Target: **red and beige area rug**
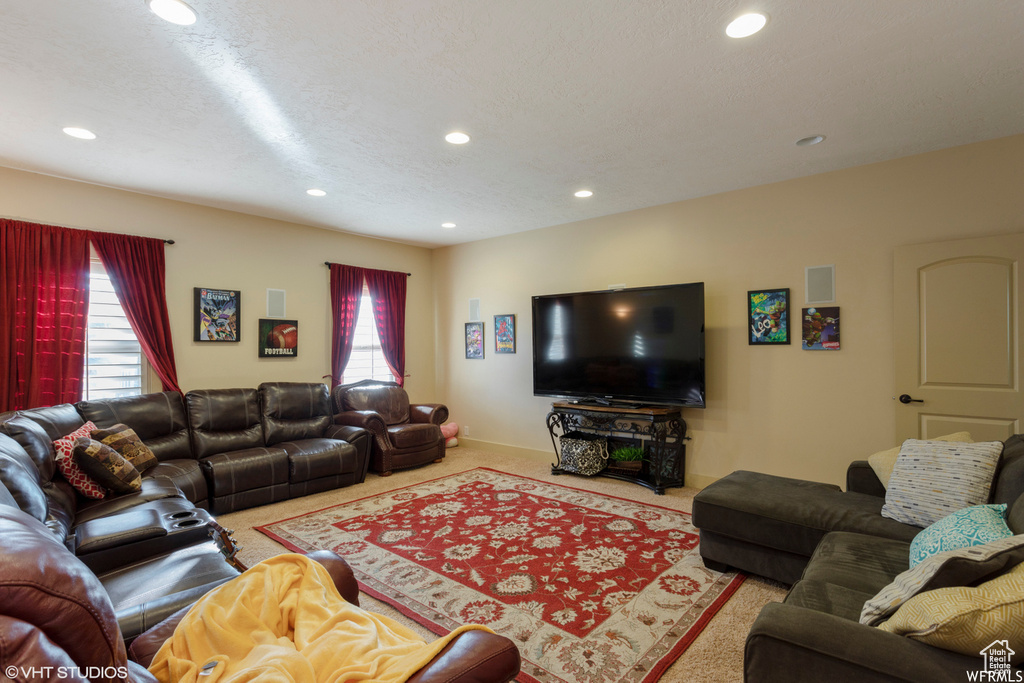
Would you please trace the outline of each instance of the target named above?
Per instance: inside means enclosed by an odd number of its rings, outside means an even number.
[[[698,536],[687,513],[479,468],[262,526],[258,530],[297,552],[331,548],[351,564],[364,592],[384,601],[440,635],[464,623],[483,624],[517,642],[524,661],[520,680],[648,683],[656,680],[683,651],[742,583],[744,576],[706,570],[697,552]]]

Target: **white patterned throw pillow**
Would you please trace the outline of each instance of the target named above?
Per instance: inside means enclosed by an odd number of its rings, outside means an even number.
[[[864,604],[860,618],[860,624],[876,626],[890,617],[905,603],[920,593],[941,588],[970,585],[983,580],[989,580],[1005,573],[1024,561],[1024,535],[1016,535],[999,539],[983,545],[971,546],[940,552],[930,556],[899,575],[876,595]]]
[[[926,527],[954,512],[965,507],[986,503],[1003,445],[999,441],[970,443],[931,441],[908,439],[902,446],[886,491],[885,502],[881,512],[882,516],[910,525]]]
[[[868,463],[878,477],[883,486],[887,488],[901,448],[897,446],[874,454],[868,457]],[[969,432],[964,431],[936,437],[929,440],[939,441],[972,442],[973,440]]]

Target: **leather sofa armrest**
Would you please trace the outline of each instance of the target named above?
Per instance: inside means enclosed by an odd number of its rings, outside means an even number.
[[[447,406],[443,404],[410,404],[410,422],[415,423],[429,423],[439,425],[443,424],[448,418],[449,412]]]
[[[983,668],[983,659],[958,654],[830,614],[782,603],[770,603],[762,609],[746,639],[744,661],[744,683],[772,683],[782,680],[792,683],[817,683],[821,681],[896,680],[925,683],[960,682],[966,680],[966,672]]]
[[[847,470],[846,491],[861,493],[884,498],[886,494],[886,489],[866,459],[851,462]]]
[[[382,435],[386,430],[386,424],[380,414],[375,411],[346,411],[334,414],[334,425],[346,425],[358,427],[365,429],[376,435]]]
[[[180,609],[134,639],[128,649],[128,658],[144,667],[149,666],[161,646],[173,633],[180,621],[191,608],[191,604]]]
[[[430,662],[408,679],[408,683],[503,683],[511,680],[519,673],[521,666],[520,654],[513,641],[505,637],[481,630],[471,630],[462,633],[456,637]]]
[[[145,667],[149,666],[161,646],[173,633],[178,624],[196,601],[217,585],[206,585],[189,592],[190,599],[187,605],[173,612],[167,611],[157,617],[161,620],[144,632],[146,616],[151,623],[154,617],[154,602],[147,605],[150,609],[144,614],[137,610],[129,614],[118,615],[120,625],[132,635],[139,634],[132,642],[128,651],[130,659]],[[330,550],[318,550],[308,554],[309,558],[315,560],[325,567],[343,598],[353,605],[359,606],[359,588],[352,569],[345,560]],[[180,599],[184,592],[169,597],[164,603],[169,606],[171,599]]]
[[[310,553],[306,556],[322,565],[327,569],[341,596],[352,605],[359,606],[359,587],[353,571],[347,561],[332,551],[326,550],[317,550]]]
[[[336,439],[345,441],[354,445],[358,440],[366,435],[368,431],[363,428],[354,425],[332,424],[327,429],[324,434],[324,438]]]

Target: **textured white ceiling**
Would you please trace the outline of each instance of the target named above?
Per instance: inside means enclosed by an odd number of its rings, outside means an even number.
[[[449,0],[190,0],[200,20],[188,28],[165,23],[149,12],[143,0],[0,0],[0,165],[333,229],[430,246],[452,244],[569,222],[1024,132],[1024,3],[1020,0]],[[766,12],[771,19],[763,32],[742,41],[725,37],[724,26],[748,8]],[[99,139],[85,143],[60,133],[69,124],[92,129]],[[456,128],[473,136],[468,146],[450,146],[442,137]],[[820,146],[796,147],[795,140],[814,133],[828,136]],[[595,191],[589,200],[572,197],[580,187]],[[330,193],[321,199],[305,195],[312,186]]]

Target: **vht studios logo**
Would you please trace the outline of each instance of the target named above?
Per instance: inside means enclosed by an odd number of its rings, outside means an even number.
[[[967,671],[969,681],[990,682],[1003,681],[1020,682],[1024,681],[1024,671],[1013,669],[1012,658],[1016,653],[1011,649],[1007,640],[997,640],[983,648],[979,653],[984,660],[984,669],[976,671]]]

